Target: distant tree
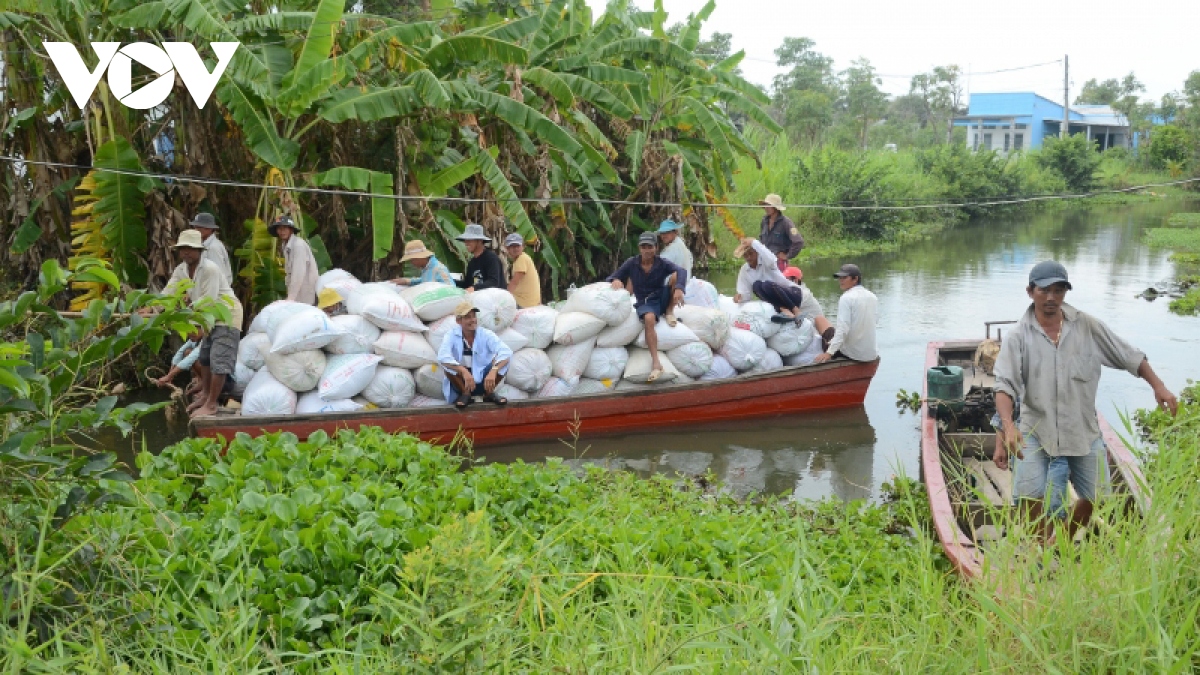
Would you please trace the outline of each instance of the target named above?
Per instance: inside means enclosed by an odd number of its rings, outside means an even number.
[[[946,142],[951,143],[954,117],[965,112],[962,102],[964,92],[960,81],[963,69],[956,65],[934,67],[932,71],[914,76],[910,83],[910,95],[918,95],[924,101],[927,112],[921,123],[921,129],[935,120],[946,125]]]
[[[805,141],[810,145],[816,145],[822,134],[834,121],[834,107],[839,95],[839,83],[833,71],[833,59],[813,50],[815,44],[810,38],[788,38],[775,51],[778,66],[789,69],[784,73],[775,77],[773,83],[775,106],[784,125],[794,137]]]
[[[1200,131],[1200,70],[1196,70],[1191,72],[1184,84],[1182,92],[1183,99],[1186,105],[1186,109],[1183,115],[1188,126],[1192,128],[1194,132]]]
[[[1096,185],[1096,173],[1102,160],[1093,143],[1088,141],[1084,134],[1075,134],[1064,138],[1051,137],[1047,138],[1041,151],[1036,156],[1040,165],[1059,174],[1071,191],[1079,193],[1089,192]]]
[[[1182,169],[1186,168],[1192,157],[1194,149],[1194,140],[1188,130],[1180,126],[1174,125],[1163,125],[1155,128],[1150,138],[1148,146],[1148,153],[1151,165],[1157,169],[1170,169],[1174,166]]]
[[[1162,120],[1164,124],[1170,124],[1179,116],[1180,108],[1178,94],[1174,93],[1167,93],[1162,96],[1157,114]]]
[[[868,129],[872,123],[881,119],[887,109],[888,100],[886,94],[878,88],[882,83],[874,68],[867,59],[861,58],[852,62],[851,67],[842,72],[844,92],[841,106],[845,113],[853,122],[858,133],[859,145],[865,149]]]
[[[815,146],[822,132],[833,123],[834,103],[825,92],[813,90],[789,90],[786,95],[783,111],[783,126],[792,131],[795,136],[802,139],[810,146]]]
[[[1074,101],[1075,105],[1112,105],[1121,95],[1121,81],[1114,79],[1109,79],[1100,84],[1093,78],[1086,82]]]

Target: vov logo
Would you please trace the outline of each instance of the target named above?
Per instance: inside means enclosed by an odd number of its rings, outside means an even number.
[[[107,69],[109,87],[114,96],[129,108],[148,109],[160,105],[171,92],[176,71],[200,110],[204,107],[240,44],[236,42],[215,42],[210,45],[219,60],[212,72],[208,71],[194,46],[183,42],[164,42],[161,47],[145,42],[132,43],[121,47],[120,42],[95,42],[90,44],[99,59],[94,71],[88,70],[75,46],[66,42],[43,42],[45,47],[77,105],[83,109]],[[132,64],[135,60],[160,76],[137,91],[132,91]]]

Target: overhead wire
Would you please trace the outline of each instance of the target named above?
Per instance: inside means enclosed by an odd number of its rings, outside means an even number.
[[[390,194],[307,186],[281,186],[196,176],[139,171],[32,160],[0,154],[0,159],[7,162],[74,170],[107,172],[112,174],[152,178],[167,181],[234,188],[265,189],[308,194],[319,194],[418,202],[444,202],[470,204],[504,202],[515,202],[525,204],[592,204],[614,206],[719,208],[734,209],[760,209],[762,204],[642,201],[614,199],[570,198],[488,198]],[[1199,177],[1077,194],[1013,195],[970,201],[899,205],[887,204],[854,204],[840,203],[818,204],[786,203],[782,207],[808,210],[861,211],[906,211],[1011,205],[1044,201],[1060,201],[1091,198],[1107,194],[1120,194],[1155,188],[1200,183]]]

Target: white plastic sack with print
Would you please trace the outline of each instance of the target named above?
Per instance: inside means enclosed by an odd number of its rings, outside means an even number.
[[[416,393],[414,378],[408,370],[380,364],[376,369],[373,379],[363,391],[362,396],[372,403],[381,408],[403,408],[409,405]]]
[[[295,392],[274,378],[268,370],[264,368],[256,373],[247,386],[243,395],[241,415],[246,416],[271,415],[294,415],[297,402],[297,396]]]

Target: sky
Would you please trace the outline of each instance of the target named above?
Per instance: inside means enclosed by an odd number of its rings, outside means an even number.
[[[1120,78],[1132,70],[1147,88],[1142,96],[1158,102],[1163,94],[1181,89],[1183,81],[1192,70],[1200,70],[1200,0],[1156,0],[1148,4],[1107,0],[1067,3],[1038,0],[1012,0],[996,3],[952,2],[948,0],[849,0],[817,2],[810,0],[717,0],[716,9],[703,28],[705,38],[714,31],[732,33],[733,51],[744,50],[743,72],[749,81],[768,86],[780,69],[775,66],[774,51],[786,37],[808,37],[816,42],[816,50],[834,58],[839,71],[861,56],[869,59],[882,77],[882,88],[892,95],[907,94],[911,76],[939,65],[957,64],[970,73],[968,91],[983,92],[1033,91],[1060,102],[1063,96],[1063,55],[1069,55],[1071,103],[1087,79]],[[664,0],[668,26],[699,10],[707,0]],[[984,73],[1053,61],[1057,63],[1003,73]],[[598,17],[606,0],[588,0]],[[638,7],[652,9],[654,0],[638,0]]]

